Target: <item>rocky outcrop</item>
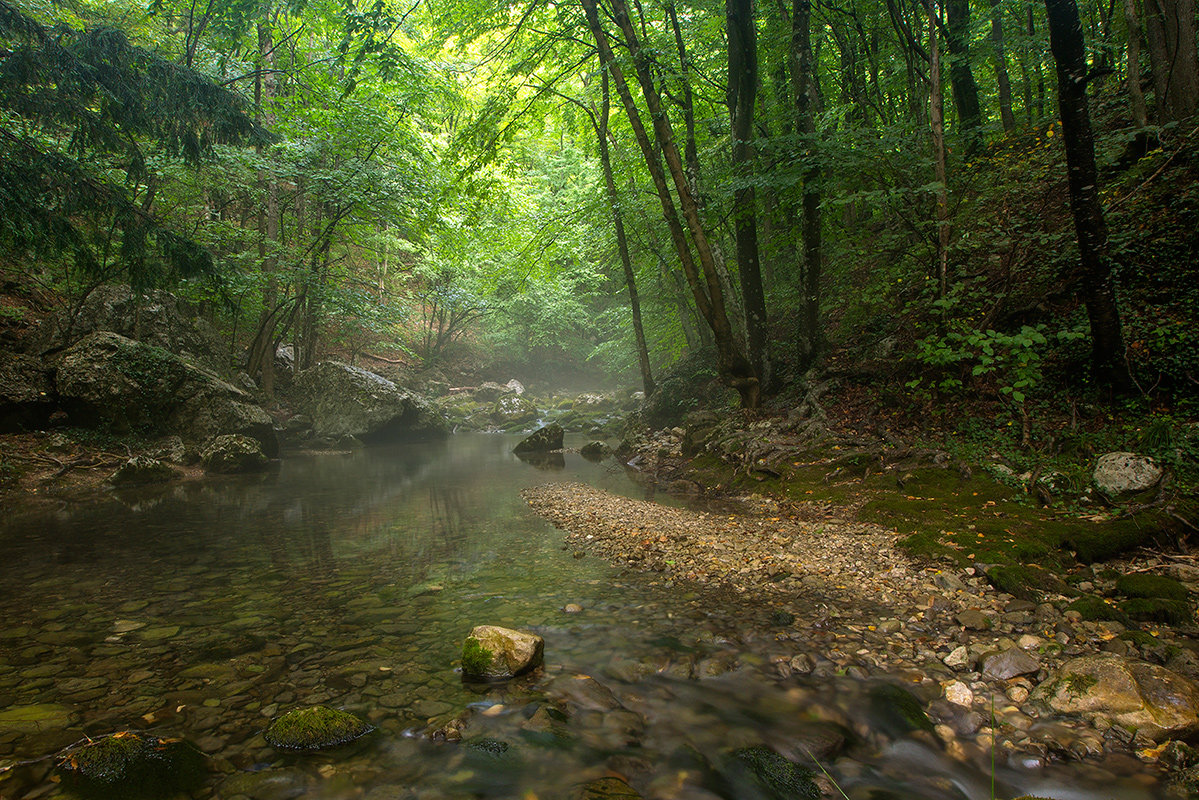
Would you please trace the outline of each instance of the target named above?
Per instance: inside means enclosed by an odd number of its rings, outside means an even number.
[[[215,436],[206,443],[200,453],[201,464],[206,471],[227,474],[253,472],[265,469],[269,460],[260,447],[257,441],[245,436],[234,434]]]
[[[1153,740],[1187,736],[1199,730],[1199,685],[1187,678],[1161,666],[1111,655],[1090,655],[1070,660],[1034,691],[1032,699],[1059,713],[1076,714],[1098,713]]]
[[[564,433],[562,427],[556,424],[551,424],[541,428],[517,444],[513,452],[518,455],[529,453],[543,453],[562,449]]]
[[[506,428],[535,421],[539,415],[538,409],[532,401],[520,395],[507,395],[498,399],[492,408],[491,415],[492,420],[500,427]]]
[[[334,361],[323,361],[295,375],[295,394],[300,411],[312,420],[313,432],[316,436],[335,438],[353,436],[368,444],[392,440],[435,438],[447,434],[446,421],[421,398],[400,388],[390,380],[361,368]]]
[[[1093,478],[1098,488],[1110,497],[1118,498],[1130,495],[1153,488],[1162,479],[1163,471],[1151,458],[1126,452],[1114,452],[1103,455],[1097,460]]]
[[[61,353],[55,372],[60,403],[77,425],[103,424],[119,434],[132,431],[179,435],[186,441],[201,442],[220,434],[240,434],[254,438],[269,457],[275,455],[278,447],[272,419],[247,393],[174,353],[109,332],[95,332]]]
[[[482,625],[472,629],[464,644],[462,659],[463,676],[468,679],[492,681],[505,680],[530,671],[541,665],[543,660],[544,642],[542,637],[528,632],[518,631],[496,626]]]
[[[36,334],[33,345],[35,352],[44,353],[62,348],[91,333],[107,331],[178,354],[201,366],[221,372],[220,354],[228,352],[215,329],[206,321],[190,311],[185,304],[169,292],[158,290],[134,292],[127,285],[100,286],[92,291],[74,315],[69,310],[44,323]]]
[[[5,351],[0,351],[0,433],[15,432],[42,428],[54,409],[54,393],[50,370],[38,359]]]

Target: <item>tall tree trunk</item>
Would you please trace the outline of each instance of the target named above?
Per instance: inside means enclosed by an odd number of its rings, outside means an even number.
[[[947,17],[947,48],[951,56],[949,69],[952,92],[967,155],[975,154],[982,146],[981,110],[977,85],[971,68],[969,47],[970,37],[970,17],[969,0],[944,0]]]
[[[948,208],[947,171],[944,138],[943,92],[940,70],[940,48],[937,35],[937,14],[935,0],[928,0],[930,71],[930,123],[934,162],[934,177],[937,185],[936,198],[937,240],[935,276],[938,283],[938,296],[943,299],[947,295],[948,273],[948,255],[950,235]]]
[[[792,28],[789,53],[797,128],[805,139],[806,163],[803,171],[802,213],[803,263],[802,287],[803,303],[797,360],[800,371],[810,367],[819,355],[823,345],[819,316],[823,255],[820,181],[822,177],[816,146],[815,116],[819,106],[819,92],[811,45],[811,0],[793,0],[791,19]]]
[[[747,352],[761,387],[768,385],[770,378],[770,362],[767,337],[767,319],[757,236],[756,194],[752,181],[752,165],[751,140],[753,136],[753,116],[757,98],[758,64],[752,0],[725,0],[728,47],[728,78],[727,101],[731,123],[733,169],[739,181],[734,191],[734,224],[738,267],[746,320]]]
[[[599,19],[597,0],[581,0],[603,65],[611,74],[651,176],[674,244],[698,310],[712,331],[718,354],[718,370],[723,380],[738,391],[744,408],[757,408],[760,399],[759,380],[730,322],[709,239],[700,219],[698,206],[692,194],[670,121],[661,106],[647,54],[643,51],[623,0],[613,0],[613,15],[633,59],[635,70],[654,128],[656,144],[650,140],[629,87],[618,64]],[[697,269],[658,154],[665,160],[700,263]]]
[[[639,298],[616,187],[612,170],[608,138],[610,107],[609,74],[602,72],[602,105],[598,126],[596,130],[607,195],[612,213],[618,249],[630,298],[631,311],[643,388],[646,398],[653,394],[655,387],[642,320]]]
[[[1130,384],[1120,319],[1111,272],[1106,224],[1099,199],[1097,172],[1087,98],[1087,65],[1082,28],[1075,0],[1045,0],[1048,18],[1051,48],[1056,64],[1060,111],[1068,172],[1069,195],[1079,247],[1081,266],[1081,290],[1091,326],[1094,381],[1118,392],[1126,390]]]
[[[1015,129],[1015,120],[1013,110],[1011,86],[1007,66],[1003,26],[1003,12],[1000,0],[990,0],[991,16],[991,35],[1002,125],[1005,133],[1012,133]]]
[[[260,186],[265,195],[265,206],[259,210],[258,222],[260,238],[259,253],[262,271],[265,275],[261,312],[256,334],[248,352],[247,373],[259,379],[262,392],[268,399],[273,398],[275,349],[275,331],[280,318],[274,247],[278,245],[280,228],[279,187],[274,175],[267,170],[261,170],[259,177]],[[273,68],[275,57],[271,23],[268,19],[258,22],[258,66],[255,82],[255,98],[264,125],[270,127],[274,118],[271,107],[276,91],[276,80]]]
[[[1195,0],[1145,0],[1145,12],[1144,19],[1155,88],[1158,124],[1186,119],[1199,109],[1199,59],[1196,48]]]
[[[1134,122],[1140,128],[1145,128],[1148,124],[1148,115],[1147,106],[1143,91],[1140,64],[1142,30],[1136,8],[1135,0],[1124,0],[1123,4],[1128,34],[1127,57],[1127,82]]]

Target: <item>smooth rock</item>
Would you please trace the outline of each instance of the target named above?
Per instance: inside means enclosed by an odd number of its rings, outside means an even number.
[[[998,680],[1006,680],[1022,675],[1034,673],[1040,668],[1039,662],[1028,654],[1014,646],[1002,651],[989,653],[982,656],[980,660],[981,671],[988,677]]]
[[[464,643],[462,664],[464,677],[487,680],[504,680],[532,670],[543,662],[544,640],[541,636],[523,631],[518,631],[497,626],[483,625],[474,627]]]

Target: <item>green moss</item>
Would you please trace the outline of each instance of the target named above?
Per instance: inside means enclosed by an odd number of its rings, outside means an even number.
[[[153,798],[170,796],[193,787],[202,779],[204,770],[203,756],[191,745],[181,740],[166,740],[126,731],[89,741],[68,751],[56,764],[65,784],[83,797],[108,800],[118,798]]]
[[[1127,625],[1131,623],[1129,617],[1116,607],[1109,604],[1099,597],[1092,595],[1086,595],[1069,604],[1068,609],[1080,613],[1083,619],[1088,621],[1105,620],[1117,621]]]
[[[1147,647],[1153,647],[1160,643],[1158,639],[1145,631],[1135,630],[1127,630],[1119,634],[1119,638],[1142,648]]]
[[[754,781],[769,792],[769,797],[800,800],[808,799],[815,800],[821,796],[819,789],[812,779],[812,772],[797,765],[767,747],[756,746],[737,749],[732,754],[734,765],[734,771],[743,771]]]
[[[1039,567],[1028,565],[1013,564],[994,567],[987,572],[987,577],[996,588],[1019,598],[1032,602],[1041,602],[1045,593],[1063,594],[1068,596],[1077,595],[1077,591],[1056,576]]]
[[[918,730],[933,731],[934,727],[919,701],[907,690],[893,684],[881,683],[870,689],[869,696],[873,711],[883,727],[895,733],[900,734]]]
[[[273,746],[286,749],[313,750],[328,748],[354,740],[372,731],[374,727],[349,713],[322,706],[315,706],[307,708],[294,710],[275,719],[263,734],[266,741]]]
[[[1143,574],[1124,575],[1117,580],[1116,591],[1121,594],[1131,598],[1161,598],[1179,601],[1187,601],[1187,589],[1178,581],[1164,576]]]
[[[1193,617],[1192,612],[1187,603],[1179,601],[1160,598],[1132,598],[1122,602],[1119,607],[1131,618],[1139,621],[1163,623],[1173,625],[1181,625],[1192,621]]]
[[[464,675],[477,676],[485,675],[490,667],[494,656],[493,651],[482,646],[481,642],[475,636],[470,636],[464,642],[461,660]]]
[[[1071,673],[1062,677],[1062,681],[1070,695],[1081,696],[1098,683],[1098,679],[1095,676],[1087,674]]]
[[[1149,526],[1143,527],[1132,520],[1119,520],[1105,523],[1089,523],[1081,525],[1069,535],[1065,544],[1074,551],[1079,561],[1089,564],[1111,559],[1122,553],[1148,543],[1151,538]]]

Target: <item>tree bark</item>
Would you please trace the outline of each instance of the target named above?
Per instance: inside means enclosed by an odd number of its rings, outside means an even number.
[[[947,295],[948,273],[948,255],[950,236],[948,205],[947,172],[944,133],[943,92],[940,71],[940,48],[937,36],[937,16],[935,0],[928,0],[927,7],[930,28],[929,37],[930,69],[930,123],[934,162],[934,177],[937,185],[936,198],[937,242],[935,276],[938,282],[938,297],[943,299]]]
[[[752,156],[750,142],[753,136],[753,118],[757,94],[758,64],[752,0],[726,0],[726,16],[728,47],[728,78],[727,101],[731,124],[733,169],[738,182],[734,190],[734,226],[739,278],[745,307],[747,352],[761,386],[769,385],[770,363],[767,336],[767,319],[757,236],[756,194],[752,181]]]
[[[991,16],[991,35],[1002,126],[1005,133],[1012,133],[1015,129],[1015,120],[1013,111],[1011,85],[1007,67],[1003,25],[1003,12],[1000,0],[990,0]]]
[[[610,106],[609,75],[605,71],[602,75],[602,103],[598,126],[596,130],[607,194],[612,213],[618,248],[629,296],[639,364],[645,396],[653,394],[655,387],[642,320],[639,297],[622,216],[619,205],[619,199],[612,169],[608,137]]]
[[[1187,119],[1199,109],[1199,59],[1196,48],[1195,0],[1145,0],[1145,12],[1144,19],[1155,88],[1158,124]]]
[[[1148,124],[1148,115],[1147,106],[1142,87],[1140,63],[1142,30],[1136,8],[1135,0],[1124,0],[1123,4],[1128,34],[1127,57],[1127,82],[1134,122],[1140,128],[1145,128]]]
[[[1087,65],[1082,28],[1075,0],[1045,0],[1048,17],[1051,49],[1055,60],[1059,94],[1059,102],[1067,164],[1069,194],[1079,247],[1081,266],[1081,294],[1085,303],[1091,327],[1093,374],[1097,384],[1121,393],[1130,385],[1120,319],[1111,272],[1106,224],[1099,199],[1097,172],[1087,98]]]
[[[815,114],[819,107],[819,92],[811,45],[811,0],[793,0],[791,19],[792,26],[789,57],[795,97],[796,128],[805,139],[806,161],[802,176],[802,222],[803,256],[802,287],[803,303],[797,360],[800,371],[810,367],[818,357],[823,345],[819,313],[820,306],[823,250],[820,183],[822,176],[816,146]]]
[[[945,0],[947,19],[947,48],[951,56],[949,69],[952,92],[967,156],[978,152],[982,145],[981,110],[977,85],[971,68],[969,47],[970,37],[970,17],[969,0]]]

